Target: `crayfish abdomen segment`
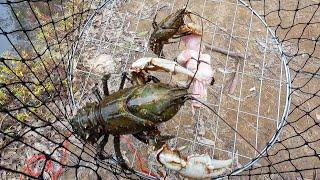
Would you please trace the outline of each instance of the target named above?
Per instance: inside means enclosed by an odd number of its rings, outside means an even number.
[[[88,103],[84,108],[80,109],[76,116],[72,119],[71,119],[70,123],[75,134],[79,135],[82,139],[91,142],[89,143],[94,143],[99,140],[100,137],[104,134],[103,130],[100,125],[99,120],[99,107],[97,103]]]

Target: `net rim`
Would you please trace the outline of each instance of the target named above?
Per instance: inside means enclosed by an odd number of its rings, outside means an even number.
[[[282,128],[285,124],[287,118],[288,118],[291,101],[291,77],[288,65],[287,64],[287,59],[282,48],[281,44],[275,34],[262,17],[249,5],[242,0],[236,0],[239,2],[245,7],[253,13],[260,21],[266,27],[267,31],[272,37],[273,43],[277,46],[282,66],[281,72],[283,68],[285,72],[286,86],[286,91],[284,107],[282,114],[282,117],[278,119],[277,127],[274,134],[263,149],[259,153],[243,166],[240,168],[236,169],[229,173],[225,175],[217,178],[220,179],[233,175],[236,175],[248,169],[254,165],[258,160],[264,156],[267,152],[279,138],[281,134]],[[83,25],[82,29],[79,33],[78,37],[78,41],[74,44],[72,53],[68,59],[67,69],[68,75],[67,73],[68,92],[70,99],[70,105],[71,103],[74,109],[78,108],[78,106],[73,95],[72,91],[73,85],[72,81],[73,77],[73,70],[74,66],[73,62],[75,55],[76,50],[79,44],[79,39],[81,38],[88,27],[93,20],[98,11],[104,8],[107,8],[106,4],[107,4],[113,0],[102,0],[99,6],[95,9],[93,13],[87,20],[87,22]],[[148,179],[158,179],[154,177],[141,172],[134,170],[136,175],[143,178]],[[284,85],[280,80],[280,86]]]

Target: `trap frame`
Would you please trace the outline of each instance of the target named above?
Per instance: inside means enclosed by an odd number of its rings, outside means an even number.
[[[204,36],[211,34],[209,42],[214,42],[220,47],[228,50],[225,62],[221,61],[220,69],[226,70],[233,67],[227,64],[233,64],[232,59],[228,54],[235,46],[234,41],[245,39],[243,43],[246,47],[243,52],[245,59],[238,60],[242,64],[241,77],[241,83],[238,95],[239,97],[251,88],[255,86],[255,82],[249,82],[248,79],[254,77],[253,81],[260,83],[257,88],[259,92],[253,92],[258,94],[256,98],[258,109],[255,113],[255,109],[249,106],[243,107],[241,98],[235,102],[230,102],[230,97],[235,99],[235,96],[223,97],[227,85],[226,80],[228,75],[224,73],[221,75],[217,74],[216,79],[222,79],[221,81],[217,80],[218,86],[213,93],[208,96],[218,96],[216,104],[212,101],[208,103],[214,104],[216,111],[226,121],[230,123],[234,120],[235,124],[234,129],[239,126],[240,118],[245,120],[246,126],[252,126],[255,130],[255,139],[253,140],[246,137],[245,142],[240,143],[237,138],[237,133],[226,133],[222,138],[235,136],[232,145],[222,141],[218,136],[222,131],[228,129],[226,127],[219,129],[219,118],[211,114],[204,120],[200,116],[193,119],[188,118],[188,122],[181,120],[187,118],[183,114],[188,112],[188,108],[183,109],[177,119],[172,122],[165,123],[169,128],[179,124],[178,128],[172,129],[163,127],[163,131],[172,133],[177,136],[169,145],[176,147],[178,143],[179,145],[187,145],[177,141],[186,142],[191,147],[186,154],[203,153],[209,153],[213,156],[220,151],[220,157],[216,155],[216,158],[227,158],[229,157],[224,153],[233,154],[228,158],[239,159],[236,156],[247,160],[240,160],[244,163],[243,167],[238,167],[234,168],[232,174],[237,174],[255,163],[267,150],[267,148],[271,147],[279,135],[284,122],[282,119],[286,119],[288,111],[290,88],[289,90],[290,83],[288,70],[286,67],[286,61],[284,56],[282,56],[282,49],[278,44],[270,29],[266,28],[265,34],[262,33],[251,35],[250,32],[254,31],[253,22],[254,17],[261,21],[261,26],[256,22],[254,24],[260,28],[266,25],[257,13],[248,7],[245,3],[240,1],[236,4],[233,2],[211,2],[203,1],[202,8],[196,5],[196,3],[202,4],[201,2],[194,2],[190,1],[187,7],[208,19],[208,14],[204,13],[205,8],[216,8],[224,5],[228,10],[234,6],[236,9],[244,8],[238,13],[246,16],[245,7],[250,12],[251,10],[250,22],[248,25],[248,37],[241,37],[245,32],[238,29],[242,28],[236,21],[237,13],[233,13],[219,14],[229,17],[223,21],[233,21],[230,29],[216,25],[220,22],[214,22],[204,23]],[[86,38],[83,39],[82,54],[79,54],[80,58],[75,63],[83,66],[78,66],[82,73],[86,73],[84,85],[80,91],[82,91],[79,99],[74,101],[80,104],[85,90],[90,93],[90,88],[86,86],[92,87],[99,78],[95,79],[92,74],[94,70],[99,75],[104,73],[95,69],[94,63],[99,58],[89,58],[104,54],[110,54],[112,58],[118,58],[122,63],[117,73],[125,71],[127,66],[140,57],[152,56],[152,52],[148,52],[148,48],[146,45],[151,33],[147,33],[139,39],[135,40],[136,36],[144,30],[151,32],[151,25],[155,12],[162,13],[156,8],[163,9],[165,5],[170,8],[162,14],[170,14],[176,10],[184,7],[174,3],[162,2],[162,4],[158,1],[144,1],[139,3],[138,1],[128,2],[128,8],[119,6],[114,12],[110,13],[105,12],[103,17],[99,17],[90,24],[99,24],[98,29],[104,29],[103,33],[99,33],[99,39],[95,39],[94,27],[88,27]],[[272,115],[263,116],[259,113],[267,108],[260,108],[262,103],[267,103],[261,100],[265,93],[277,96],[277,108],[273,111],[278,116],[272,120]],[[265,46],[262,52],[262,63],[259,58],[248,54],[260,53],[255,49],[249,47],[249,41],[251,44],[253,38],[256,42],[265,35]],[[275,62],[274,63],[273,69],[278,69],[271,75],[264,75],[264,69],[270,60],[275,60],[272,58],[278,58],[279,63]],[[257,66],[262,66],[262,71],[257,73],[250,73],[245,66],[248,62],[260,64]],[[194,128],[195,136],[193,137],[180,131],[188,124],[193,127],[192,121],[198,121]],[[202,126],[211,125],[209,131],[214,131],[214,133],[207,132],[207,135],[199,132],[199,121],[213,121],[212,123],[202,122]],[[264,82],[269,81],[277,81],[276,89],[280,90],[270,91],[266,92]],[[168,45],[167,49],[177,49],[173,51],[164,51],[169,54],[174,54],[168,59],[172,59],[177,55],[177,51],[184,50],[176,46],[177,44]],[[256,127],[244,119],[243,114],[249,114],[257,118]],[[246,143],[250,143],[255,144],[254,154],[247,155],[248,148]],[[221,115],[223,110],[230,110],[237,113],[228,113],[229,116],[235,117],[235,120],[226,116]],[[137,141],[135,141],[141,152],[146,152],[145,148]],[[131,37],[129,47],[125,44],[127,36]],[[214,138],[214,141],[209,144],[201,138],[207,139]],[[87,51],[85,49],[93,46],[94,50],[90,49],[90,56],[86,55]],[[241,135],[247,131],[251,131],[246,128],[237,132]],[[222,101],[227,101],[230,107],[237,107],[234,109],[225,106]],[[216,37],[217,43],[214,38],[219,35],[223,37],[227,43],[221,42],[224,40]],[[259,119],[263,121],[274,121],[270,123],[261,123],[259,128]],[[219,63],[213,63],[214,69],[219,69]],[[114,27],[111,23],[119,21],[119,24]],[[109,31],[120,32],[117,36]],[[276,133],[265,133],[268,129]],[[221,19],[221,17],[214,17],[209,20],[217,19]],[[260,145],[262,147],[258,147],[258,141],[263,141]],[[134,8],[133,4],[139,4],[137,8]],[[109,23],[104,23],[105,19],[109,19]],[[211,56],[218,56],[207,51]],[[119,81],[120,77],[116,77],[115,82]],[[236,38],[225,38],[229,35]],[[274,50],[272,46],[275,46],[279,48]],[[130,162],[134,161],[135,156],[131,156],[133,158]],[[241,152],[237,152],[236,145]],[[145,12],[149,8],[149,14]],[[130,12],[138,12],[131,15]],[[90,86],[90,78],[93,78]],[[273,128],[262,126],[274,126]],[[262,135],[261,131],[268,135]],[[104,35],[109,32],[111,35]],[[144,159],[149,159],[149,157],[144,157]],[[284,83],[285,88],[281,87]],[[144,11],[144,17],[141,16]],[[273,74],[279,74],[278,77]],[[260,139],[266,139],[266,142]],[[163,17],[157,18],[162,20]],[[102,49],[103,46],[108,48]],[[178,4],[186,4],[181,2]],[[136,48],[140,48],[139,52]],[[217,59],[213,57],[213,61]],[[245,82],[245,86],[241,85]],[[209,151],[205,149],[213,149]],[[267,51],[270,52],[267,56]],[[132,33],[128,35],[127,32]],[[249,76],[246,78],[243,76]],[[198,113],[204,113],[203,111]],[[93,43],[93,45],[88,44]],[[223,140],[228,141],[228,139]],[[221,143],[216,143],[218,141]],[[231,146],[231,148],[226,146]]]
[[[188,107],[184,107],[175,119],[162,127],[162,132],[176,132],[177,137],[168,143],[174,147],[190,144],[185,154],[207,153],[218,158],[236,158],[243,166],[233,168],[232,176],[244,176],[278,178],[299,177],[303,178],[314,177],[319,167],[319,141],[316,134],[319,129],[319,119],[317,112],[319,108],[319,87],[311,85],[317,84],[319,75],[319,64],[315,61],[320,57],[317,53],[319,37],[317,30],[320,3],[292,1],[285,4],[251,1],[246,3],[241,1],[205,1],[190,2],[189,9],[207,17],[205,13],[222,10],[210,19],[217,24],[208,23],[204,25],[205,34],[214,45],[225,49],[229,52],[236,51],[245,54],[244,62],[240,67],[240,84],[233,96],[229,96],[224,90],[232,74],[228,70],[236,69],[236,61],[229,56],[221,55],[206,50],[212,57],[214,68],[218,70],[215,75],[216,85],[209,90],[209,104],[216,109],[217,113],[241,133],[242,137],[228,129],[217,116],[204,110],[197,112],[195,118],[187,122],[183,121],[188,114]],[[149,175],[155,172],[147,172],[132,174],[123,171],[117,166],[115,158],[105,161],[98,161],[94,159],[95,148],[66,132],[72,132],[67,120],[71,117],[75,110],[87,102],[95,101],[89,96],[91,87],[99,80],[102,73],[93,68],[102,64],[92,64],[96,57],[103,53],[110,59],[116,59],[114,77],[110,83],[116,88],[119,83],[119,74],[129,67],[130,63],[140,57],[152,55],[146,46],[152,19],[156,9],[165,9],[160,14],[158,19],[180,7],[179,2],[149,1],[140,2],[134,1],[71,1],[70,3],[54,1],[39,2],[29,1],[1,2],[0,4],[10,8],[18,25],[16,30],[9,31],[0,25],[0,34],[6,37],[13,47],[13,52],[4,54],[1,59],[2,77],[7,76],[9,80],[1,79],[1,117],[1,177],[15,177],[20,174],[29,177],[55,178],[59,176],[83,178],[90,172],[100,177],[108,173],[127,178],[155,178]],[[166,47],[165,51],[171,58],[184,47],[175,44]],[[17,9],[25,4],[31,22],[22,21]],[[189,127],[195,126],[195,136],[181,132],[185,127],[181,123]],[[135,150],[133,155],[127,154],[133,168],[139,170],[136,162]],[[14,42],[14,35],[18,35],[26,40],[24,47]],[[142,152],[148,151],[144,145],[132,140],[135,148]],[[38,5],[48,10],[49,14],[43,15],[37,9]],[[13,149],[22,149],[16,153],[21,156],[8,156]],[[213,144],[201,141],[214,138]],[[205,134],[201,135],[201,139],[196,138],[204,128]],[[25,165],[14,165],[16,161],[25,162]],[[258,152],[247,144],[253,143]],[[32,168],[39,171],[32,174]],[[25,96],[18,93],[20,88]],[[179,177],[171,171],[173,177]],[[108,154],[112,149],[105,149]],[[221,14],[223,10],[230,13]],[[39,33],[42,37],[40,44]],[[162,8],[163,4],[169,8]],[[236,43],[243,40],[243,44]],[[252,108],[257,105],[257,109]]]

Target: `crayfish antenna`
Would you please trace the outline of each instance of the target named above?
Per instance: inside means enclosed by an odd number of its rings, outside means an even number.
[[[188,0],[185,6],[183,12],[184,10],[184,12],[188,17],[191,21],[192,22],[194,22],[191,17],[192,12],[188,11],[187,10],[188,5],[190,0]]]
[[[184,10],[186,10],[190,1],[191,0],[187,0],[187,2],[184,8]]]
[[[197,63],[197,66],[196,71],[195,71],[193,76],[189,84],[188,83],[188,87],[189,89],[193,81],[194,80],[197,73],[199,69],[200,61],[200,56],[202,52],[201,52],[203,40],[203,23],[202,19],[200,19],[201,21],[201,35],[200,46],[198,54],[198,58],[196,59]]]

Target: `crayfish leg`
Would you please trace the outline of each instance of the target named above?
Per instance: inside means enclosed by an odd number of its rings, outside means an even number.
[[[145,75],[145,73],[141,72],[131,72],[131,78],[132,76],[131,83],[134,85],[143,85],[151,81],[155,83],[160,83],[160,80],[156,77],[152,75]]]
[[[92,90],[92,92],[95,96],[99,103],[102,99],[102,98],[100,94],[99,90],[97,86],[97,85],[96,83]]]
[[[116,156],[117,159],[121,167],[122,168],[126,170],[130,170],[129,171],[131,170],[127,164],[126,163],[122,155],[120,148],[120,136],[118,135],[114,135],[114,148]]]
[[[175,137],[176,136],[166,135],[162,136],[157,128],[147,131],[143,131],[132,135],[135,137],[135,138],[142,142],[146,144],[155,146],[156,149],[158,149],[162,147],[165,143],[165,141],[167,141]]]
[[[175,35],[171,38],[174,39],[180,38],[186,36],[193,34],[192,33],[192,32],[184,32],[177,35]]]
[[[123,72],[122,74],[121,81],[119,88],[119,90],[122,90],[124,87],[126,79],[130,79],[129,78],[127,74],[127,72]]]
[[[153,29],[156,29],[158,26],[157,21],[156,23],[157,11],[153,19],[152,25]]]
[[[102,81],[103,88],[103,92],[105,96],[109,96],[110,92],[109,94],[108,81],[111,76],[110,74],[107,74],[103,76]]]
[[[146,84],[146,80],[145,75],[142,71],[138,72],[133,72],[135,71],[131,72],[131,81],[132,85],[142,85]]]
[[[107,143],[109,138],[109,134],[105,134],[107,135],[104,135],[102,140],[101,141],[97,146],[97,157],[102,160],[108,158],[104,156],[103,153],[104,148]]]

